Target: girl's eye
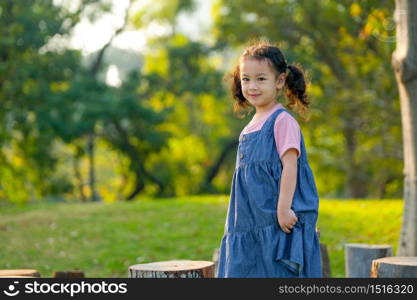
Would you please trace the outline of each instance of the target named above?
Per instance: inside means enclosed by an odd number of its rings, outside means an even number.
[[[265,80],[267,79],[263,77],[260,77],[259,80],[262,80],[260,81]]]
[[[250,79],[246,78],[242,78],[242,81],[248,81]]]

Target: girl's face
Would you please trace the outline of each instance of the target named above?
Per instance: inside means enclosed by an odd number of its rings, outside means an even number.
[[[244,58],[240,64],[240,78],[243,96],[249,101],[249,103],[257,108],[269,108],[276,104],[276,100],[279,90],[285,85],[285,74],[283,73],[277,77],[266,60],[259,60],[251,58]]]

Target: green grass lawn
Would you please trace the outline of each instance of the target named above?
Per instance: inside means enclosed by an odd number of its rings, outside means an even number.
[[[123,202],[111,204],[90,203],[86,204],[58,204],[46,203],[21,207],[12,207],[2,208],[0,212],[0,269],[23,268],[33,268],[39,270],[42,277],[51,277],[54,271],[78,269],[84,271],[87,277],[127,277],[127,267],[134,264],[176,259],[211,260],[214,249],[218,247],[223,233],[228,201],[228,196],[194,196],[168,199],[143,199],[133,202]],[[318,224],[321,234],[321,242],[326,244],[330,255],[332,277],[344,277],[344,244],[353,242],[373,244],[391,244],[396,252],[401,223],[403,202],[399,200],[341,200],[321,199]]]

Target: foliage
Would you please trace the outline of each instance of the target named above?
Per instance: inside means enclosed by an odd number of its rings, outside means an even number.
[[[181,195],[198,192],[208,166],[216,159],[223,140],[229,137],[230,133],[229,126],[231,120],[227,116],[229,105],[224,96],[224,91],[221,84],[222,74],[210,65],[210,48],[197,42],[189,41],[185,36],[176,35],[161,41],[155,41],[151,52],[146,57],[146,63],[144,67],[145,81],[140,83],[139,87],[147,96],[146,105],[156,110],[160,110],[170,108],[170,112],[161,126],[172,135],[160,154],[154,153],[148,163],[150,169],[158,172],[166,185],[165,194],[170,195]],[[213,149],[208,153],[207,149]]]
[[[42,1],[1,1],[0,6],[0,26],[1,30],[0,49],[0,101],[2,108],[0,115],[0,143],[1,147],[0,158],[1,163],[0,180],[0,198],[19,202],[23,202],[41,195],[66,192],[70,188],[66,177],[55,180],[45,181],[45,178],[53,176],[57,158],[53,145],[56,135],[50,125],[50,121],[54,119],[58,112],[56,108],[59,102],[62,109],[62,92],[67,89],[71,78],[78,68],[80,57],[77,52],[68,50],[61,52],[48,52],[44,47],[53,37],[66,35],[69,29],[63,23],[70,24],[75,17],[73,14],[61,14],[59,7],[52,5],[52,1],[44,0]]]
[[[402,195],[402,155],[399,104],[389,58],[395,45],[389,42],[389,29],[382,25],[393,12],[393,3],[389,1],[325,1],[319,2],[278,0],[274,1],[216,0],[213,6],[214,25],[211,39],[192,40],[180,32],[177,20],[180,13],[193,11],[199,3],[193,0],[153,1],[131,12],[128,25],[143,30],[156,26],[165,27],[164,33],[151,36],[143,53],[138,53],[140,64],[134,71],[121,74],[122,82],[118,87],[109,86],[102,79],[109,61],[103,62],[96,75],[93,66],[98,53],[85,57],[68,47],[67,41],[75,25],[83,18],[95,20],[111,9],[111,2],[103,0],[61,1],[62,5],[54,5],[52,0],[8,1],[0,3],[0,157],[0,201],[24,203],[46,198],[86,200],[93,192],[89,184],[92,170],[96,170],[97,190],[105,201],[130,200],[142,194],[168,196],[204,193],[228,193],[234,168],[237,137],[250,116],[239,120],[232,112],[232,100],[225,87],[223,77],[233,66],[241,49],[251,37],[264,37],[279,42],[290,63],[297,61],[306,67],[311,78],[312,117],[308,123],[300,122],[320,195],[339,197],[393,197]]]

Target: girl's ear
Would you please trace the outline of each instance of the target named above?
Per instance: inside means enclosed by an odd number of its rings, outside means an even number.
[[[285,73],[281,73],[278,77],[276,84],[276,85],[278,89],[282,89],[284,87],[285,83],[286,75]]]

